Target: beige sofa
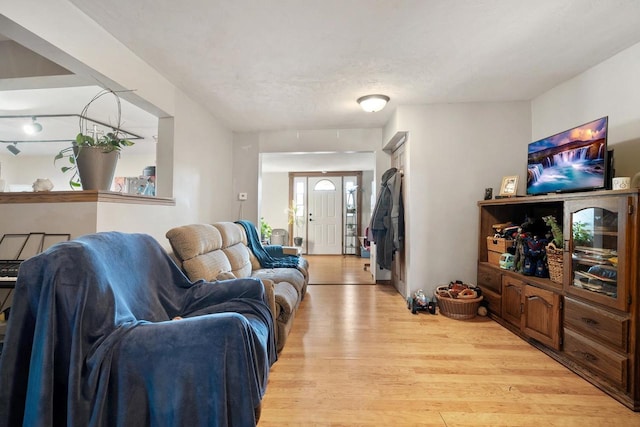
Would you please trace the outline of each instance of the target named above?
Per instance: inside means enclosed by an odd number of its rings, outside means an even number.
[[[247,245],[247,237],[244,229],[241,225],[231,222],[221,222],[213,224],[194,224],[177,227],[169,230],[166,234],[172,248],[174,257],[191,281],[202,279],[212,281],[248,277],[261,279],[265,287],[265,292],[275,320],[277,345],[278,352],[282,350],[292,326],[296,312],[306,292],[308,281],[308,262],[300,256],[298,268],[262,268],[258,260]]]

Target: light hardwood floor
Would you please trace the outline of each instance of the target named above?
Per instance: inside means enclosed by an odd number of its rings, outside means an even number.
[[[369,263],[370,259],[349,255],[304,255],[309,262],[309,272],[310,278],[308,283],[313,284],[374,284],[373,278],[369,267],[365,268],[365,263]]]
[[[640,413],[633,412],[494,322],[484,317],[471,321],[459,321],[422,312],[412,316],[403,298],[391,287],[383,285],[362,286],[352,285],[333,286],[311,285],[298,313],[286,346],[272,368],[259,426],[599,426],[640,426]]]

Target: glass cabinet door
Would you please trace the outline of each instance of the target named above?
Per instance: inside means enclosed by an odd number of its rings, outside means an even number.
[[[568,287],[567,292],[611,307],[625,310],[627,300],[624,275],[625,243],[624,235],[627,204],[625,197],[610,197],[588,202],[578,201],[567,202],[568,213],[565,228],[569,233],[564,238],[570,241],[568,255],[565,253],[565,262],[570,268],[565,268],[565,273],[571,276],[564,282]]]

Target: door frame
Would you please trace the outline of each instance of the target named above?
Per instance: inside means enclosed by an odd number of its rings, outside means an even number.
[[[382,149],[391,156],[392,167],[396,167],[400,172],[398,176],[402,181],[402,196],[405,212],[407,212],[409,207],[409,202],[406,198],[405,179],[406,165],[406,154],[408,151],[408,138],[406,132],[398,132],[386,146]],[[405,236],[403,248],[396,252],[392,265],[391,274],[391,283],[402,296],[409,297],[410,290],[408,285],[407,272],[407,264],[409,225],[405,219]]]
[[[356,176],[356,185],[362,190],[362,171],[335,171],[327,172],[309,171],[307,172],[289,172],[289,200],[292,200],[294,196],[294,178],[325,177],[335,177]],[[356,191],[356,216],[358,227],[362,228],[362,191]],[[306,189],[304,202],[306,208],[305,212],[308,212],[308,199],[309,195],[308,180],[305,180]],[[305,215],[305,234],[303,237],[306,243],[308,237],[308,215]],[[293,226],[291,223],[288,228],[290,239],[289,244],[293,244],[292,240],[293,232]],[[342,239],[341,246],[344,247],[344,237],[342,234],[341,239]],[[345,197],[344,192],[344,188],[340,189],[343,198]],[[344,205],[342,211],[343,222],[344,220]],[[358,249],[355,254],[359,255],[360,251]],[[341,186],[344,187],[344,182]]]

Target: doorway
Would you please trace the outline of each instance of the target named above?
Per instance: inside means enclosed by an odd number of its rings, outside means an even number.
[[[295,232],[301,234],[303,238],[303,253],[311,255],[360,255],[359,236],[363,236],[364,230],[362,226],[362,171],[340,171],[336,172],[289,172],[289,191],[291,203],[296,206],[297,217],[301,219],[301,225],[296,222]],[[290,235],[294,230],[294,226],[290,223]]]
[[[338,176],[332,177],[308,177],[308,210],[307,219],[308,223],[307,254],[315,254],[336,255],[342,253],[342,246],[341,242],[342,228],[341,214],[342,210],[342,200],[341,196],[342,178]]]
[[[397,251],[393,259],[391,274],[391,280],[392,284],[401,295],[408,296],[409,291],[406,279],[406,263],[405,250],[407,241],[407,237],[405,233],[405,238],[404,245],[401,249]],[[402,138],[397,144],[393,146],[391,150],[392,158],[392,166],[396,168],[400,171],[399,177],[401,180],[401,187],[404,187],[404,173],[406,166],[406,158],[405,154],[406,150],[406,138]],[[405,207],[408,206],[406,198],[406,191],[402,190],[402,200]]]

